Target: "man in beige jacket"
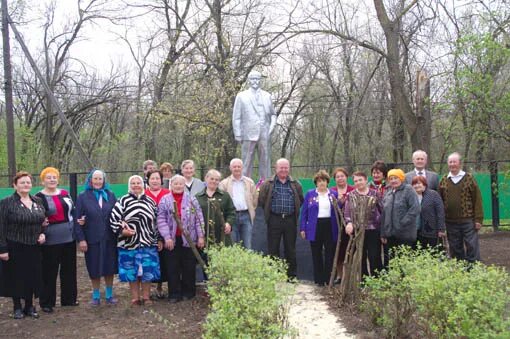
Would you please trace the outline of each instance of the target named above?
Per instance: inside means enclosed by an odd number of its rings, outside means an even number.
[[[241,159],[235,158],[230,161],[230,170],[232,174],[220,182],[219,188],[229,193],[232,198],[236,211],[236,222],[232,229],[231,237],[234,242],[242,241],[243,246],[248,249],[252,249],[252,237],[253,223],[255,216],[255,210],[257,203],[257,189],[252,179],[242,175],[243,169],[243,163]]]

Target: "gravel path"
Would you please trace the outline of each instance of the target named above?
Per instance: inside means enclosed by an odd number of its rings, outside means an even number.
[[[346,330],[342,325],[339,319],[331,312],[327,303],[323,298],[320,293],[317,286],[310,284],[300,283],[296,284],[295,293],[292,298],[289,313],[289,322],[291,326],[298,330],[297,338],[319,338],[323,339],[330,338],[340,339],[347,338],[356,338],[348,334]]]

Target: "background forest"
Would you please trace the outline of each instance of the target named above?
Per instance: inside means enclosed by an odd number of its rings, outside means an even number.
[[[419,148],[427,150],[436,170],[444,171],[446,156],[457,150],[478,170],[486,170],[489,160],[508,160],[510,136],[510,5],[505,0],[372,0],[351,1],[317,0],[313,1],[223,0],[79,0],[35,2],[19,0],[9,2],[9,12],[21,32],[49,85],[92,162],[108,171],[139,170],[144,159],[168,161],[175,165],[188,158],[194,159],[199,167],[226,168],[230,159],[241,154],[233,138],[231,122],[232,106],[236,93],[244,88],[248,73],[255,69],[265,74],[263,88],[272,93],[278,116],[278,125],[273,135],[273,158],[288,157],[294,165],[309,167],[302,175],[311,175],[317,168],[343,165],[350,169],[382,159],[390,163],[410,162],[412,151]],[[11,35],[15,116],[17,168],[36,172],[48,164],[64,171],[83,171],[87,169],[20,48]],[[110,37],[108,42],[123,51],[122,56],[98,66],[94,59],[104,59],[102,46],[90,43],[102,35]],[[419,71],[425,72],[430,80],[430,97],[418,108],[416,84]],[[1,115],[0,169],[7,174],[5,113]]]

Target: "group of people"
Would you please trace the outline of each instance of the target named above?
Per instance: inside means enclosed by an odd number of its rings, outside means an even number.
[[[31,196],[33,178],[28,172],[18,172],[13,180],[14,194],[0,201],[0,295],[13,298],[13,318],[39,317],[32,298],[38,298],[43,312],[51,313],[56,304],[56,279],[60,275],[60,306],[77,306],[76,243],[83,254],[92,287],[90,304],[95,307],[101,304],[114,305],[118,302],[113,293],[113,277],[117,273],[120,281],[129,283],[132,306],[151,304],[153,298],[166,298],[173,303],[192,298],[196,295],[196,260],[208,262],[203,250],[211,244],[239,242],[248,249],[252,248],[253,225],[256,206],[262,207],[267,227],[267,254],[279,257],[282,239],[289,280],[296,277],[296,241],[298,230],[302,238],[310,241],[315,283],[325,285],[330,279],[338,236],[340,240],[337,270],[340,278],[349,237],[362,229],[365,233],[362,266],[363,274],[375,274],[388,263],[390,249],[401,244],[414,246],[417,240],[424,246],[437,246],[447,230],[452,257],[472,261],[480,260],[477,234],[483,218],[480,191],[473,175],[462,171],[460,154],[454,153],[448,157],[449,173],[440,180],[436,174],[426,169],[427,154],[417,150],[413,155],[414,170],[406,174],[400,169],[387,170],[383,161],[376,161],[371,169],[372,183],[365,172],[357,171],[352,174],[354,186],[347,185],[349,174],[344,168],[337,168],[332,175],[336,185],[329,189],[330,175],[321,169],[314,177],[315,188],[304,194],[301,184],[290,176],[290,162],[283,158],[275,162],[275,176],[267,178],[258,188],[252,179],[243,175],[243,161],[236,158],[230,162],[231,175],[221,181],[221,173],[213,169],[207,172],[204,182],[195,177],[195,163],[186,159],[180,166],[181,174],[174,175],[172,164],[164,163],[159,169],[154,161],[148,160],[143,163],[144,176],[132,175],[128,181],[128,193],[117,199],[110,189],[104,171],[95,168],[87,176],[84,189],[74,204],[67,191],[58,187],[60,172],[55,168],[47,167],[39,174],[44,189]],[[152,283],[159,283],[154,295],[150,293]],[[168,295],[163,294],[163,282],[168,282]],[[104,281],[104,298],[101,298],[101,277]]]
[[[337,168],[333,174],[335,186],[328,190],[330,177],[327,172],[321,170],[313,177],[316,188],[309,191],[304,198],[299,225],[301,237],[310,241],[313,262],[314,280],[317,285],[325,285],[330,281],[338,236],[340,238],[337,267],[338,278],[341,277],[349,237],[359,232],[364,232],[363,244],[357,250],[362,250],[361,269],[362,275],[374,275],[389,264],[392,249],[403,244],[415,248],[418,242],[422,248],[442,246],[446,233],[451,257],[470,262],[480,261],[478,234],[483,222],[483,210],[480,190],[474,176],[463,171],[460,154],[452,153],[448,158],[448,166],[449,172],[440,179],[437,173],[426,169],[427,161],[427,153],[418,149],[413,155],[414,170],[407,173],[397,168],[388,171],[384,162],[377,160],[371,168],[372,181],[368,182],[367,174],[358,170],[351,175],[355,186],[347,185],[348,172],[342,168]],[[343,219],[346,227],[340,228]],[[268,223],[268,232],[272,228]]]
[[[193,298],[195,294],[195,268],[197,261],[193,248],[205,256],[203,251],[211,242],[229,244],[235,239],[250,249],[252,224],[255,213],[256,191],[254,181],[242,175],[242,161],[234,158],[231,162],[232,175],[220,182],[221,174],[213,169],[206,174],[205,183],[194,177],[195,167],[193,160],[185,160],[180,167],[182,175],[173,175],[173,166],[166,162],[158,169],[155,162],[149,160],[143,163],[144,176],[132,175],[128,181],[128,193],[117,199],[110,189],[103,171],[95,168],[87,175],[83,191],[74,203],[67,191],[58,187],[60,176],[58,169],[49,166],[39,174],[43,189],[35,195],[30,195],[34,178],[27,172],[18,172],[13,179],[14,194],[0,201],[0,296],[11,297],[13,301],[13,318],[40,317],[32,300],[39,297],[40,308],[47,313],[53,312],[57,300],[56,286],[57,276],[60,275],[60,306],[77,306],[76,242],[84,254],[87,271],[92,284],[91,306],[118,304],[113,292],[113,277],[118,273],[119,281],[129,283],[132,305],[150,305],[153,298],[164,298],[162,283],[168,281],[168,300],[173,303]],[[151,297],[150,289],[153,282],[159,283],[155,293]],[[101,297],[101,279],[105,280],[104,298]]]

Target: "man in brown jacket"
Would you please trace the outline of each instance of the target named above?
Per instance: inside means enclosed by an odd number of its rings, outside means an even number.
[[[462,170],[461,158],[459,153],[455,152],[448,156],[448,163],[449,173],[442,178],[439,185],[439,192],[443,200],[445,208],[445,221],[451,257],[470,262],[480,261],[478,231],[482,227],[483,217],[483,209],[480,189],[473,175]]]
[[[276,175],[263,183],[260,188],[259,199],[259,206],[263,207],[267,228],[268,254],[277,257],[280,255],[280,243],[283,236],[285,259],[288,265],[287,276],[291,279],[296,277],[297,266],[296,259],[296,243],[298,219],[300,208],[304,200],[302,188],[299,182],[293,179],[289,176],[290,168],[290,164],[287,159],[281,158],[276,162],[275,169]]]

